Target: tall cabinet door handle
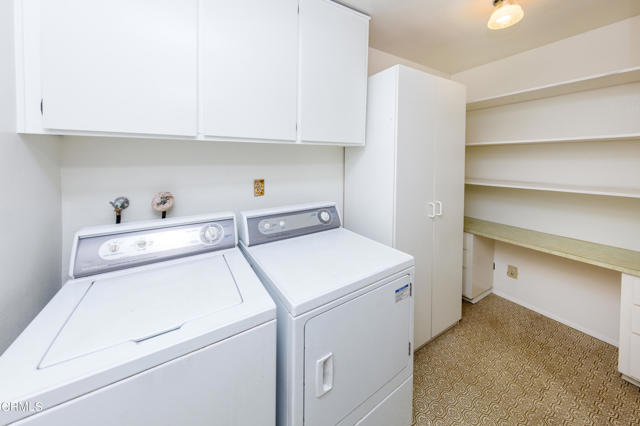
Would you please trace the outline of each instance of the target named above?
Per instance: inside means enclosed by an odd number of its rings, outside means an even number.
[[[320,397],[330,391],[333,387],[333,355],[334,354],[330,353],[319,359],[316,362],[315,381],[316,387],[316,397]]]
[[[437,211],[436,216],[442,216],[443,212],[443,203],[440,201],[436,201],[436,203],[438,207],[438,213]]]
[[[431,219],[434,219],[436,216],[436,204],[433,202],[429,202],[428,205],[431,206],[431,214],[427,216]]]

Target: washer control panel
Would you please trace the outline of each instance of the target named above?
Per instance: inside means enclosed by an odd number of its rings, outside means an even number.
[[[277,214],[271,214],[246,218],[246,223],[248,234],[248,245],[255,245],[272,241],[295,237],[340,227],[341,225],[339,216],[335,206],[330,206],[286,212]]]
[[[208,221],[137,230],[129,230],[120,233],[116,232],[100,235],[79,236],[77,244],[73,268],[73,277],[80,277],[138,266],[170,259],[235,247],[235,228],[233,218],[213,221]]]

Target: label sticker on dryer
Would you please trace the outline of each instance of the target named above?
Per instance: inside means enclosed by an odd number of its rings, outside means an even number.
[[[405,285],[395,290],[395,301],[396,303],[409,297],[410,293],[410,291],[409,284],[405,284]]]

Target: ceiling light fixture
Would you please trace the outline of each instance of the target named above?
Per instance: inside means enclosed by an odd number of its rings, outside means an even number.
[[[493,6],[497,8],[492,14],[487,25],[489,29],[496,30],[506,28],[519,22],[524,16],[524,12],[521,6],[512,0],[493,0]]]

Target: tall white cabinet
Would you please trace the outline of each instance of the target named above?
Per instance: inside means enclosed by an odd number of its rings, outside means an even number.
[[[461,308],[465,132],[465,87],[455,82],[403,66],[398,65],[369,77],[367,113],[366,148],[346,148],[344,217],[347,228],[415,256],[415,346],[419,347],[456,323],[461,317]]]

